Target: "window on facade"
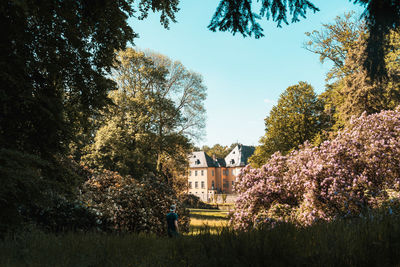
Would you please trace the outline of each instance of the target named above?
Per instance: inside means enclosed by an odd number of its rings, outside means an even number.
[[[212,189],[214,189],[215,184],[213,179],[212,184]]]
[[[198,188],[198,182],[196,180],[195,184],[195,188]]]
[[[191,190],[192,186],[192,182],[189,182],[189,187]]]
[[[192,175],[192,171],[190,169],[189,174],[190,177]]]
[[[205,182],[203,180],[201,183],[201,188],[205,188]]]
[[[201,170],[201,176],[204,176],[204,170]]]
[[[214,170],[212,170],[212,176],[214,176]]]
[[[232,187],[234,185],[234,181],[232,181]]]
[[[195,176],[197,176],[197,169],[195,172]]]
[[[233,176],[234,174],[234,170],[233,168],[231,172],[232,174]]]

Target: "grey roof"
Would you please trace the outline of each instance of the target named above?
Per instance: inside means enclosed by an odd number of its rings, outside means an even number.
[[[215,165],[213,159],[207,155],[204,151],[195,151],[197,152],[192,152],[192,153],[189,157],[189,165],[191,168],[195,168],[198,167],[198,168],[203,167],[201,168],[208,167],[215,167]]]
[[[233,167],[246,166],[248,162],[248,158],[254,153],[255,147],[252,146],[238,145],[225,157],[226,167]]]
[[[217,168],[218,167],[226,167],[226,164],[225,159],[219,158],[218,158],[214,161]]]
[[[193,152],[189,157],[189,164],[190,168],[219,167],[241,167],[246,166],[248,162],[248,158],[254,153],[255,147],[242,145],[237,145],[224,159],[218,158],[214,160],[203,151],[199,151]]]

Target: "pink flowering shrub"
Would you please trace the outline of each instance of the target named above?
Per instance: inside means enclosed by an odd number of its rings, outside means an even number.
[[[347,128],[340,132],[334,140],[326,141],[318,147],[312,147],[307,141],[302,147],[283,157],[279,152],[274,154],[268,162],[258,170],[248,166],[242,171],[235,189],[239,196],[236,202],[236,209],[232,216],[231,222],[236,229],[246,229],[262,223],[281,222],[291,222],[301,225],[309,225],[316,221],[329,221],[334,219],[362,215],[377,209],[386,210],[390,213],[400,213],[399,203],[400,171],[400,107],[394,111],[383,111],[379,113],[367,116],[365,113],[358,118],[353,118]]]

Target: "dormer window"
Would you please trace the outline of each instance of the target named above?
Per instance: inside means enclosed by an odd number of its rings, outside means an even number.
[[[230,163],[233,164],[235,163],[234,159],[231,159]]]
[[[200,160],[198,158],[195,163],[198,165],[200,164]]]

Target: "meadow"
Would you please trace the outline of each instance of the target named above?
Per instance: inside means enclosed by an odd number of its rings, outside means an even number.
[[[192,233],[175,239],[148,234],[111,234],[89,233],[68,233],[61,235],[47,234],[36,230],[8,237],[0,242],[0,266],[400,266],[400,218],[394,216],[378,219],[357,219],[327,223],[320,223],[309,227],[299,228],[289,224],[281,224],[272,229],[256,229],[246,232],[236,232],[227,227],[218,227],[226,221],[226,213],[216,210],[202,210],[192,209],[193,218]]]
[[[194,235],[199,234],[204,231],[208,231],[209,230],[212,234],[216,233],[225,227],[228,227],[228,211],[225,211],[217,209],[190,209],[190,235]]]

